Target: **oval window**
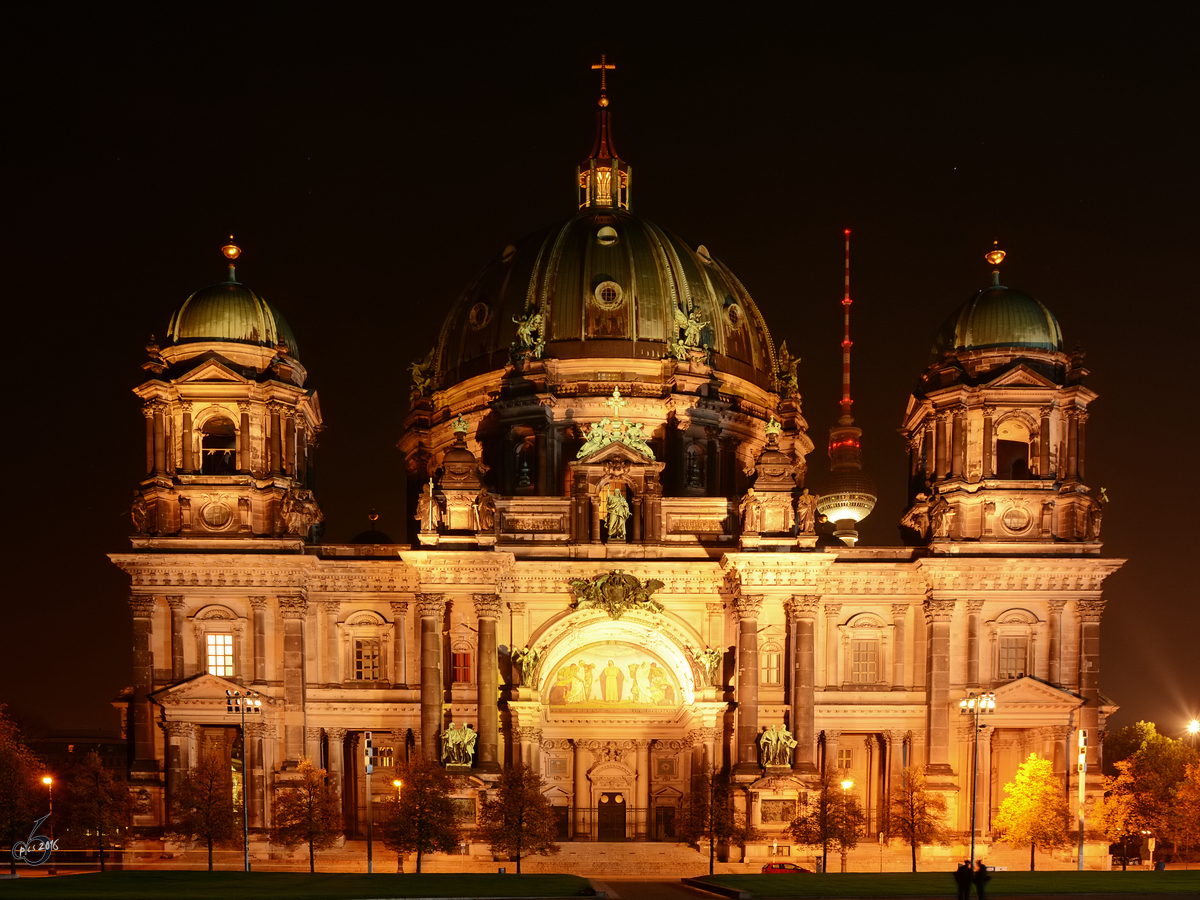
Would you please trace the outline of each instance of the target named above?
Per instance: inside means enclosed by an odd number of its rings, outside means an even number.
[[[610,226],[604,226],[597,231],[597,241],[602,245],[606,246],[614,244],[618,241],[618,235],[615,229]]]
[[[594,291],[594,298],[597,305],[605,309],[613,309],[619,306],[623,299],[623,291],[620,285],[612,281],[604,281],[597,285]]]

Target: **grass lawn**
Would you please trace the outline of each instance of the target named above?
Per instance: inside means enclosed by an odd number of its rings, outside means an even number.
[[[750,893],[754,897],[803,898],[873,898],[954,896],[955,886],[951,871],[943,873],[913,873],[798,875],[717,875],[702,879]],[[1053,871],[1049,872],[995,872],[987,888],[988,896],[996,898],[1035,894],[1092,894],[1119,893],[1140,895],[1179,894],[1200,895],[1200,871],[1076,872]]]
[[[116,900],[206,900],[270,900],[275,897],[296,900],[373,898],[496,897],[569,897],[591,887],[585,878],[568,875],[426,874],[384,874],[197,872],[131,871],[20,879],[0,882],[0,900],[19,900],[112,898]]]

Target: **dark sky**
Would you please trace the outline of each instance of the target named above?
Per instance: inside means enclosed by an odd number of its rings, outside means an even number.
[[[804,409],[817,450],[809,459],[813,480],[828,470],[823,446],[839,400],[842,228],[853,228],[854,397],[880,504],[862,526],[863,544],[896,544],[906,459],[896,428],[940,322],[989,278],[982,254],[999,238],[1007,283],[1027,288],[1058,315],[1068,347],[1083,346],[1099,397],[1088,424],[1088,480],[1109,490],[1104,553],[1130,561],[1107,588],[1101,687],[1122,707],[1113,724],[1152,719],[1169,735],[1200,710],[1200,603],[1194,581],[1197,413],[1187,394],[1197,333],[1197,85],[1195,8],[1184,4],[1124,6],[1119,20],[1071,4],[1034,7],[792,4],[788,10],[688,4],[648,16],[635,6],[550,7],[540,16],[511,3],[476,18],[465,6],[380,18],[350,9],[247,18],[246,5],[169,8],[118,18],[11,19],[7,84],[9,248],[5,361],[12,380],[4,453],[12,498],[4,528],[6,583],[0,698],[35,729],[112,728],[111,698],[130,680],[128,585],[104,554],[128,548],[128,502],[144,461],[141,405],[129,390],[143,378],[144,342],[191,291],[224,278],[219,248],[231,231],[245,250],[238,273],[291,321],[328,425],[319,453],[319,494],[333,542],[363,531],[369,508],[380,509],[380,528],[403,540],[401,458],[394,448],[408,401],[408,363],[432,346],[442,313],[474,274],[509,242],[572,211],[574,167],[591,148],[596,81],[588,67],[603,51],[618,67],[609,84],[618,150],[634,167],[633,209],[729,264],[758,302],[775,339],[799,355]]]

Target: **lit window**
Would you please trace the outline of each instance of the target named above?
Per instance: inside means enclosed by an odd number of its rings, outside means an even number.
[[[472,683],[472,655],[469,647],[460,644],[455,646],[452,652],[452,666],[453,682],[458,683]]]
[[[235,474],[237,470],[236,449],[236,432],[232,421],[223,417],[217,417],[206,422],[201,429],[201,473],[207,475],[224,475]]]
[[[209,633],[206,637],[207,661],[207,670],[209,674],[228,677],[233,676],[233,634]]]
[[[1004,681],[1013,680],[1023,676],[1026,672],[1026,658],[1027,642],[1025,636],[1014,636],[1012,637],[1001,637],[999,642],[998,679]]]
[[[869,640],[856,639],[851,642],[852,663],[851,670],[851,682],[862,684],[872,684],[878,682],[878,654],[879,644],[877,640]]]
[[[774,649],[767,649],[761,655],[761,685],[779,685],[781,681],[781,652]]]
[[[376,681],[380,679],[380,657],[381,651],[379,639],[354,639],[354,679],[361,681]]]

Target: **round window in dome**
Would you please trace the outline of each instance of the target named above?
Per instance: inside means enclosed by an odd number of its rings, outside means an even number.
[[[469,313],[469,324],[474,330],[478,330],[485,326],[489,318],[490,309],[487,303],[479,302],[473,305]]]
[[[594,291],[594,298],[597,305],[605,309],[614,309],[622,304],[623,292],[621,286],[614,282],[606,280],[597,285]]]
[[[604,226],[597,231],[597,240],[601,245],[608,246],[614,244],[618,241],[618,235],[615,229],[610,226]]]
[[[206,505],[201,512],[201,518],[207,526],[213,529],[222,529],[229,525],[233,517],[231,508],[224,503],[214,502]]]
[[[517,248],[511,244],[506,246],[502,252],[502,260],[505,264],[511,262],[515,257],[517,252]]]
[[[726,307],[726,316],[730,325],[735,328],[739,328],[744,320],[744,314],[738,305],[734,304]]]

